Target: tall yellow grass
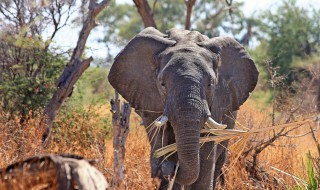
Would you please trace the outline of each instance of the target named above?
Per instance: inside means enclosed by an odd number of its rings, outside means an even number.
[[[104,174],[109,183],[111,183],[113,172],[113,155],[111,121],[111,116],[109,106],[105,105],[85,108],[83,112],[76,111],[71,113],[60,113],[56,121],[52,136],[50,146],[46,149],[41,148],[41,137],[42,131],[38,129],[39,118],[32,119],[24,126],[20,126],[18,121],[6,121],[4,114],[0,122],[0,169],[11,163],[36,155],[46,153],[68,153],[77,154],[90,159],[95,159],[97,168]],[[296,183],[293,177],[278,171],[282,171],[302,179],[306,179],[306,174],[302,167],[302,162],[308,150],[312,152],[316,152],[316,146],[309,135],[299,138],[282,138],[269,147],[260,154],[258,162],[261,167],[269,174],[271,179],[267,181],[257,181],[253,180],[245,168],[245,163],[242,157],[231,150],[228,151],[228,163],[223,169],[223,174],[225,183],[217,185],[219,189],[252,189],[279,188],[294,187]],[[127,140],[125,164],[126,172],[126,180],[128,189],[155,189],[159,182],[150,178],[150,147],[144,127],[140,126],[140,119],[134,113],[131,118],[130,132]],[[253,102],[249,102],[242,107],[237,120],[241,124],[250,128],[258,129],[271,125],[270,112],[257,110]],[[250,148],[258,141],[272,137],[274,131],[258,134],[251,137],[246,144],[246,148]],[[303,133],[309,130],[309,126],[304,126],[295,132],[297,134]],[[296,119],[296,121],[301,121],[311,116],[307,115]],[[281,185],[276,187],[271,182],[275,180]],[[319,130],[316,137],[320,137]],[[280,119],[277,123],[283,123]]]

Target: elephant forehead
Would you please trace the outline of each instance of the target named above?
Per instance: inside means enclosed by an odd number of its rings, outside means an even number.
[[[200,64],[211,65],[217,62],[218,60],[218,55],[215,54],[211,52],[207,49],[191,43],[186,43],[188,44],[179,44],[175,46],[168,48],[160,54],[160,58],[163,66],[167,65],[167,63],[171,63],[176,62],[177,58],[180,62],[191,62]]]
[[[192,42],[184,42],[186,43],[179,42],[181,43],[176,43],[174,46],[170,47],[163,51],[160,55],[160,57],[170,57],[179,54],[186,54],[183,56],[192,57],[196,57],[207,58],[205,57],[211,58],[213,55],[213,53],[207,49],[199,46],[196,43]]]
[[[182,55],[176,54],[176,55],[172,57],[170,61],[166,63],[160,75],[164,78],[170,78],[175,79],[175,77],[186,76],[191,76],[195,77],[192,79],[196,79],[199,80],[205,75],[207,75],[211,73],[207,73],[212,70],[213,71],[210,67],[212,65],[204,63],[204,60],[200,57],[196,57],[196,56],[188,58],[187,57]]]
[[[209,40],[209,38],[196,31],[192,31],[180,29],[175,29],[175,28],[168,31],[167,30],[167,34],[169,38],[174,40],[178,43],[185,42],[195,42],[193,43],[201,42],[207,40]]]

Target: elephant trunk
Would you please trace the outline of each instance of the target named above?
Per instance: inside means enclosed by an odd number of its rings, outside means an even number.
[[[182,185],[189,185],[194,183],[198,179],[200,167],[199,154],[199,150],[200,130],[204,125],[205,122],[208,117],[208,107],[206,102],[204,102],[200,95],[201,91],[200,87],[191,86],[193,87],[188,90],[185,90],[176,92],[180,98],[171,104],[174,111],[174,116],[169,119],[172,125],[174,130],[177,147],[177,151],[179,162],[179,168],[176,177],[176,182]]]
[[[200,130],[198,126],[196,126],[200,124],[193,124],[189,122],[185,122],[180,124],[175,130],[177,149],[178,156],[179,162],[179,167],[178,172],[176,178],[176,182],[182,185],[189,185],[195,182],[199,175],[200,164],[199,161],[199,138]]]

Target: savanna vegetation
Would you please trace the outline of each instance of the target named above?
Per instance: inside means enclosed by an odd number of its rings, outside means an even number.
[[[113,175],[112,119],[109,100],[114,97],[114,92],[107,79],[109,69],[117,52],[136,34],[147,26],[154,26],[163,32],[172,27],[183,28],[190,22],[189,29],[198,31],[210,37],[225,35],[233,36],[249,50],[260,71],[258,85],[248,101],[241,108],[236,123],[237,129],[258,129],[283,124],[287,127],[233,140],[232,144],[228,151],[228,160],[219,179],[218,189],[320,189],[320,125],[320,8],[316,6],[306,6],[294,0],[283,0],[271,9],[256,12],[249,16],[245,14],[243,2],[234,1],[180,0],[146,1],[136,0],[132,3],[113,1],[98,15],[97,19],[104,36],[96,41],[106,45],[108,50],[103,57],[97,57],[76,83],[72,92],[59,110],[52,125],[51,140],[47,148],[42,146],[42,137],[44,130],[40,125],[43,115],[44,108],[49,102],[57,89],[59,78],[70,59],[72,51],[59,46],[56,36],[64,28],[71,25],[74,29],[82,25],[88,13],[87,9],[89,1],[63,0],[45,1],[16,0],[5,0],[0,3],[0,168],[34,155],[49,153],[72,153],[96,160],[96,166],[111,184]],[[139,117],[132,112],[130,130],[126,146],[125,167],[126,171],[125,180],[128,189],[155,189],[159,182],[150,177],[149,165],[150,149],[146,133]],[[188,2],[194,3],[189,21],[187,11]],[[82,59],[91,56],[85,49]]]

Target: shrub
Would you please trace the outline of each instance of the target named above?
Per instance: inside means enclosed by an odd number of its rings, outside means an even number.
[[[52,50],[46,49],[45,44],[40,37],[35,38],[30,36],[23,36],[8,34],[2,34],[0,37],[0,52],[1,50],[0,59],[0,108],[7,113],[10,118],[17,116],[21,119],[22,124],[29,116],[34,117],[37,112],[49,101],[55,89],[55,84],[64,66],[66,59],[63,55],[56,53]]]

